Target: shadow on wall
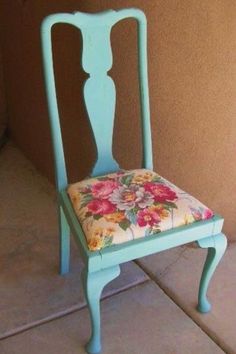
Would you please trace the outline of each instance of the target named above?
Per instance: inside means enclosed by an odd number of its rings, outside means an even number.
[[[2,25],[2,46],[10,131],[11,136],[28,157],[32,160],[39,170],[53,180],[52,156],[42,72],[39,27],[43,18],[50,13],[79,11],[94,12],[109,8],[138,7],[144,10],[148,19],[148,42],[150,91],[155,167],[158,172],[198,198],[214,210],[225,217],[225,231],[232,241],[236,239],[236,229],[234,208],[236,191],[236,168],[234,162],[236,143],[236,7],[236,2],[208,1],[184,1],[163,0],[149,2],[145,1],[79,1],[65,0],[59,1],[9,1],[0,3],[0,18]],[[71,181],[83,178],[89,171],[90,166],[95,158],[95,149],[82,100],[82,84],[86,76],[80,69],[81,40],[79,32],[67,26],[60,25],[54,31],[54,48],[56,60],[57,83],[67,160]],[[123,167],[130,168],[140,165],[140,150],[136,150],[136,141],[140,135],[137,79],[136,42],[135,26],[133,21],[127,21],[118,25],[112,34],[112,43],[114,43],[114,66],[111,72],[117,86],[116,126],[114,152]]]
[[[0,148],[2,147],[6,140],[6,136],[7,118],[6,103],[5,98],[5,94],[4,81],[3,74],[2,57],[1,46],[0,49]]]

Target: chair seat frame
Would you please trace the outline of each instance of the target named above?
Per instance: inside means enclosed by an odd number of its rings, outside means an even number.
[[[148,85],[147,62],[147,29],[146,18],[142,10],[132,9],[112,10],[96,14],[88,14],[77,12],[72,14],[64,13],[51,15],[45,18],[42,24],[41,29],[43,59],[46,89],[55,163],[56,180],[58,195],[58,209],[60,232],[60,274],[66,274],[69,270],[70,248],[70,233],[72,233],[78,246],[84,265],[82,276],[83,286],[90,313],[91,323],[91,336],[86,348],[89,354],[101,353],[100,299],[103,287],[120,274],[120,264],[142,257],[195,241],[202,248],[207,248],[208,252],[199,287],[198,304],[198,310],[203,313],[210,311],[211,306],[207,298],[207,290],[212,276],[225,251],[227,244],[227,239],[222,232],[223,218],[217,214],[208,220],[195,222],[195,223],[159,233],[155,235],[134,240],[105,248],[99,251],[89,251],[87,241],[69,198],[66,190],[68,185],[57,102],[53,63],[53,56],[51,36],[52,27],[58,23],[70,24],[80,29],[82,33],[83,41],[82,66],[89,75],[84,88],[85,103],[97,146],[98,158],[91,175],[95,176],[117,171],[119,166],[112,156],[112,137],[115,102],[115,90],[113,80],[106,74],[112,64],[112,59],[110,43],[110,33],[112,26],[122,19],[133,18],[137,21],[138,29],[139,82],[142,123],[143,157],[142,168],[153,169]],[[98,120],[99,116],[105,116],[107,129],[103,134],[106,138],[100,139],[101,131]],[[104,112],[104,96],[109,96],[109,102]],[[100,52],[100,58],[94,64],[94,54]],[[91,92],[99,92],[104,89],[95,99]],[[100,45],[102,40],[105,45]]]

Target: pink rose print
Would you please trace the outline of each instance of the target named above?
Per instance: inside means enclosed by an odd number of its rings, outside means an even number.
[[[104,215],[112,213],[116,210],[115,206],[110,202],[107,200],[96,199],[91,201],[87,204],[87,206],[88,210],[93,214],[100,215]]]
[[[163,184],[159,183],[148,182],[144,184],[144,186],[145,190],[150,192],[154,197],[155,202],[157,202],[161,203],[167,201],[172,201],[178,198],[175,192],[173,191],[167,186]]]
[[[206,209],[203,214],[203,218],[204,220],[212,218],[214,214],[213,213],[210,209]]]
[[[115,189],[118,187],[118,183],[114,181],[110,180],[106,180],[108,181],[101,181],[91,186],[92,195],[96,198],[107,199],[109,196],[113,191]]]
[[[209,219],[213,217],[213,212],[209,209],[205,209],[201,207],[197,208],[199,209],[193,208],[190,207],[191,212],[193,217],[194,217],[195,221],[204,220]]]
[[[157,224],[161,221],[160,216],[155,212],[149,209],[143,209],[145,210],[140,210],[137,214],[137,221],[138,225],[142,227],[145,226],[150,225],[148,226],[153,226]]]

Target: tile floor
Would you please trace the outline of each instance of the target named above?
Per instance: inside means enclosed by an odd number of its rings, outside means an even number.
[[[45,178],[38,174],[32,165],[10,141],[0,152],[0,288],[0,354],[7,354],[77,354],[85,353],[83,347],[89,335],[88,314],[80,282],[80,273],[82,266],[76,247],[72,243],[72,252],[71,273],[62,277],[57,274],[58,248],[55,191]],[[197,289],[205,254],[204,250],[191,247],[181,247],[123,265],[120,277],[113,281],[104,291],[102,305],[103,344],[104,354],[199,354],[236,353],[236,308],[235,304],[236,284],[236,246],[231,244],[213,279],[208,295],[212,301],[213,309],[210,314],[200,316],[195,309],[197,294]]]

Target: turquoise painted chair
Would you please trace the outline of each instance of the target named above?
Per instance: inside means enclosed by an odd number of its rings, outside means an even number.
[[[91,337],[86,347],[87,353],[99,353],[101,349],[100,328],[100,297],[104,286],[120,274],[120,264],[141,257],[195,241],[203,248],[207,248],[208,252],[199,287],[198,308],[199,312],[208,312],[211,307],[206,295],[209,282],[217,266],[225,251],[227,243],[226,238],[221,232],[224,220],[194,198],[176,187],[153,171],[151,132],[150,124],[146,42],[146,19],[144,13],[137,9],[123,9],[119,11],[112,10],[96,14],[89,14],[77,12],[71,14],[63,13],[51,15],[44,19],[41,29],[45,79],[54,154],[59,208],[60,242],[60,271],[62,275],[69,271],[70,231],[74,236],[84,262],[82,278],[85,293],[90,313],[92,330]],[[51,28],[58,23],[67,23],[81,30],[83,41],[82,67],[89,75],[84,87],[84,99],[97,147],[97,160],[89,178],[68,186],[57,103],[54,75],[51,36]],[[138,22],[139,76],[142,123],[143,162],[141,169],[126,171],[121,169],[112,154],[112,138],[116,95],[114,82],[107,73],[112,65],[112,54],[110,42],[110,33],[113,25],[126,18],[133,18]]]

